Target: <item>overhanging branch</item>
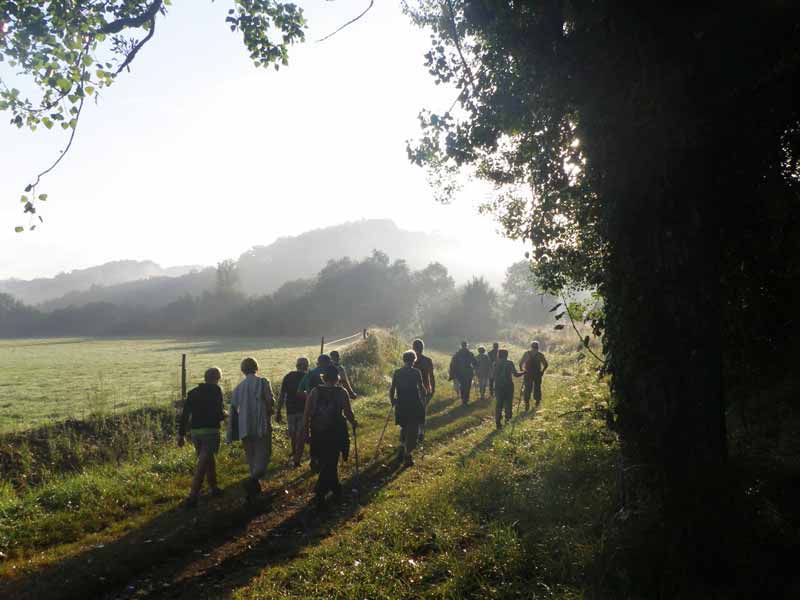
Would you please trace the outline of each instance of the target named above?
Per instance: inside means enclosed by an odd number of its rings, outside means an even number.
[[[127,55],[125,59],[118,68],[114,74],[115,76],[122,72],[124,69],[128,67],[135,58],[140,49],[154,36],[156,21],[154,17],[150,23],[149,31],[145,37],[137,43]]]
[[[163,0],[154,0],[145,10],[142,14],[134,17],[125,17],[108,23],[99,29],[97,33],[108,34],[113,34],[118,33],[124,29],[129,28],[136,28],[141,27],[154,20],[156,15],[163,6]]]

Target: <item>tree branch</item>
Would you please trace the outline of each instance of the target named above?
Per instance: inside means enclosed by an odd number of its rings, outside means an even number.
[[[452,37],[463,67],[465,70],[473,87],[476,87],[475,80],[473,73],[467,62],[463,53],[457,29],[457,26],[455,18],[455,12],[453,7],[452,0],[447,0],[447,3],[449,11],[449,18],[452,31]]]
[[[605,361],[592,351],[588,344],[581,335],[577,328],[571,315],[569,310],[569,306],[565,299],[563,294],[561,294],[561,299],[564,304],[565,310],[569,318],[571,324],[576,334],[579,338],[586,349],[593,357],[601,363],[605,363]]]
[[[146,36],[134,46],[132,50],[128,54],[123,62],[119,67],[114,74],[115,76],[120,74],[124,69],[128,67],[135,58],[138,52],[154,35],[156,22],[154,17],[150,22],[150,27]]]
[[[345,23],[339,27],[333,32],[318,40],[317,39],[317,43],[323,42],[327,40],[332,37],[345,28],[351,25],[362,18],[364,16],[371,10],[374,4],[374,0],[370,0],[370,3],[364,11],[354,18]]]
[[[141,27],[153,20],[158,12],[163,6],[163,0],[154,0],[145,10],[141,15],[134,17],[125,17],[108,23],[99,29],[97,33],[108,34],[113,34],[118,33],[124,29]]]

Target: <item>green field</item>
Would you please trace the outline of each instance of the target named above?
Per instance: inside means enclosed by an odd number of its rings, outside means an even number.
[[[200,381],[204,370],[213,365],[223,369],[223,388],[231,388],[240,380],[239,364],[242,358],[251,354],[258,359],[264,375],[272,380],[274,386],[279,385],[281,376],[292,367],[296,358],[302,354],[313,358],[319,350],[319,344],[309,339],[284,339],[223,338],[190,340],[160,339],[64,339],[0,340],[0,432],[25,429],[69,418],[81,419],[92,413],[115,413],[150,405],[168,405],[179,398],[181,354],[186,353],[189,386]]]
[[[551,368],[544,384],[545,401],[540,410],[517,416],[514,426],[495,433],[492,401],[476,401],[462,407],[445,377],[452,341],[429,351],[437,367],[438,391],[429,408],[426,440],[412,469],[404,469],[393,459],[398,430],[391,420],[380,453],[375,453],[387,413],[386,380],[407,343],[382,332],[348,348],[343,355],[362,394],[352,405],[359,421],[360,476],[356,481],[353,457],[340,468],[347,488],[361,491],[321,512],[311,508],[314,478],[307,467],[292,469],[283,426],[275,425],[274,454],[266,477],[264,501],[253,510],[243,506],[240,482],[246,472],[240,444],[222,445],[218,468],[224,496],[218,499],[203,498],[197,512],[189,515],[179,505],[187,492],[194,462],[192,449],[175,447],[173,417],[169,408],[134,422],[124,413],[88,420],[85,425],[105,423],[106,429],[43,429],[44,445],[25,440],[7,445],[5,469],[16,477],[0,482],[0,597],[29,598],[113,597],[138,598],[482,598],[533,597],[575,598],[597,591],[609,536],[606,523],[613,504],[616,445],[595,408],[607,398],[607,387],[574,352],[549,353]],[[3,345],[3,352],[17,361],[2,368],[20,378],[22,391],[36,389],[49,398],[58,387],[25,385],[24,372],[44,374],[55,365],[69,375],[69,387],[90,385],[99,372],[113,371],[119,384],[136,388],[141,373],[148,375],[151,396],[175,394],[180,353],[189,354],[190,381],[198,379],[206,365],[217,364],[227,373],[226,388],[238,380],[237,362],[248,353],[256,357],[275,384],[299,354],[313,355],[319,348],[296,342],[133,340],[45,340]],[[96,445],[112,445],[116,450],[101,453]],[[66,405],[82,411],[80,398]],[[36,481],[19,476],[37,471]],[[514,358],[523,350],[511,345]],[[17,404],[26,402],[18,389]],[[130,367],[119,369],[123,357]]]

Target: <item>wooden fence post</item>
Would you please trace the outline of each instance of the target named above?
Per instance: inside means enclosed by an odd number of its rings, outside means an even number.
[[[320,354],[324,354],[324,349],[325,339],[323,335],[321,338],[320,350]]]
[[[187,392],[187,383],[186,360],[186,354],[182,354],[181,367],[181,401],[185,401]]]
[[[363,330],[363,339],[366,340],[367,338],[367,330],[365,327]]]

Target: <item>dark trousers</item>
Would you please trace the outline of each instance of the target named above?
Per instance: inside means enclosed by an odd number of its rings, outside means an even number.
[[[532,375],[530,376],[526,374],[524,378],[523,387],[523,397],[525,404],[525,409],[528,410],[530,406],[531,393],[537,405],[541,404],[542,396],[542,390],[541,386],[542,382],[542,375]]]
[[[503,411],[505,413],[506,422],[511,421],[513,410],[513,405],[514,387],[513,386],[497,386],[495,391],[496,395],[495,420],[498,427],[501,425]]]
[[[317,454],[319,473],[319,477],[315,489],[316,494],[322,497],[329,491],[338,494],[342,491],[338,476],[338,466],[340,451],[340,444],[334,440],[326,441],[327,443],[320,444],[319,452]]]
[[[465,406],[469,401],[473,375],[469,373],[468,377],[467,375],[459,376],[458,378],[460,390],[460,394],[462,402]]]

